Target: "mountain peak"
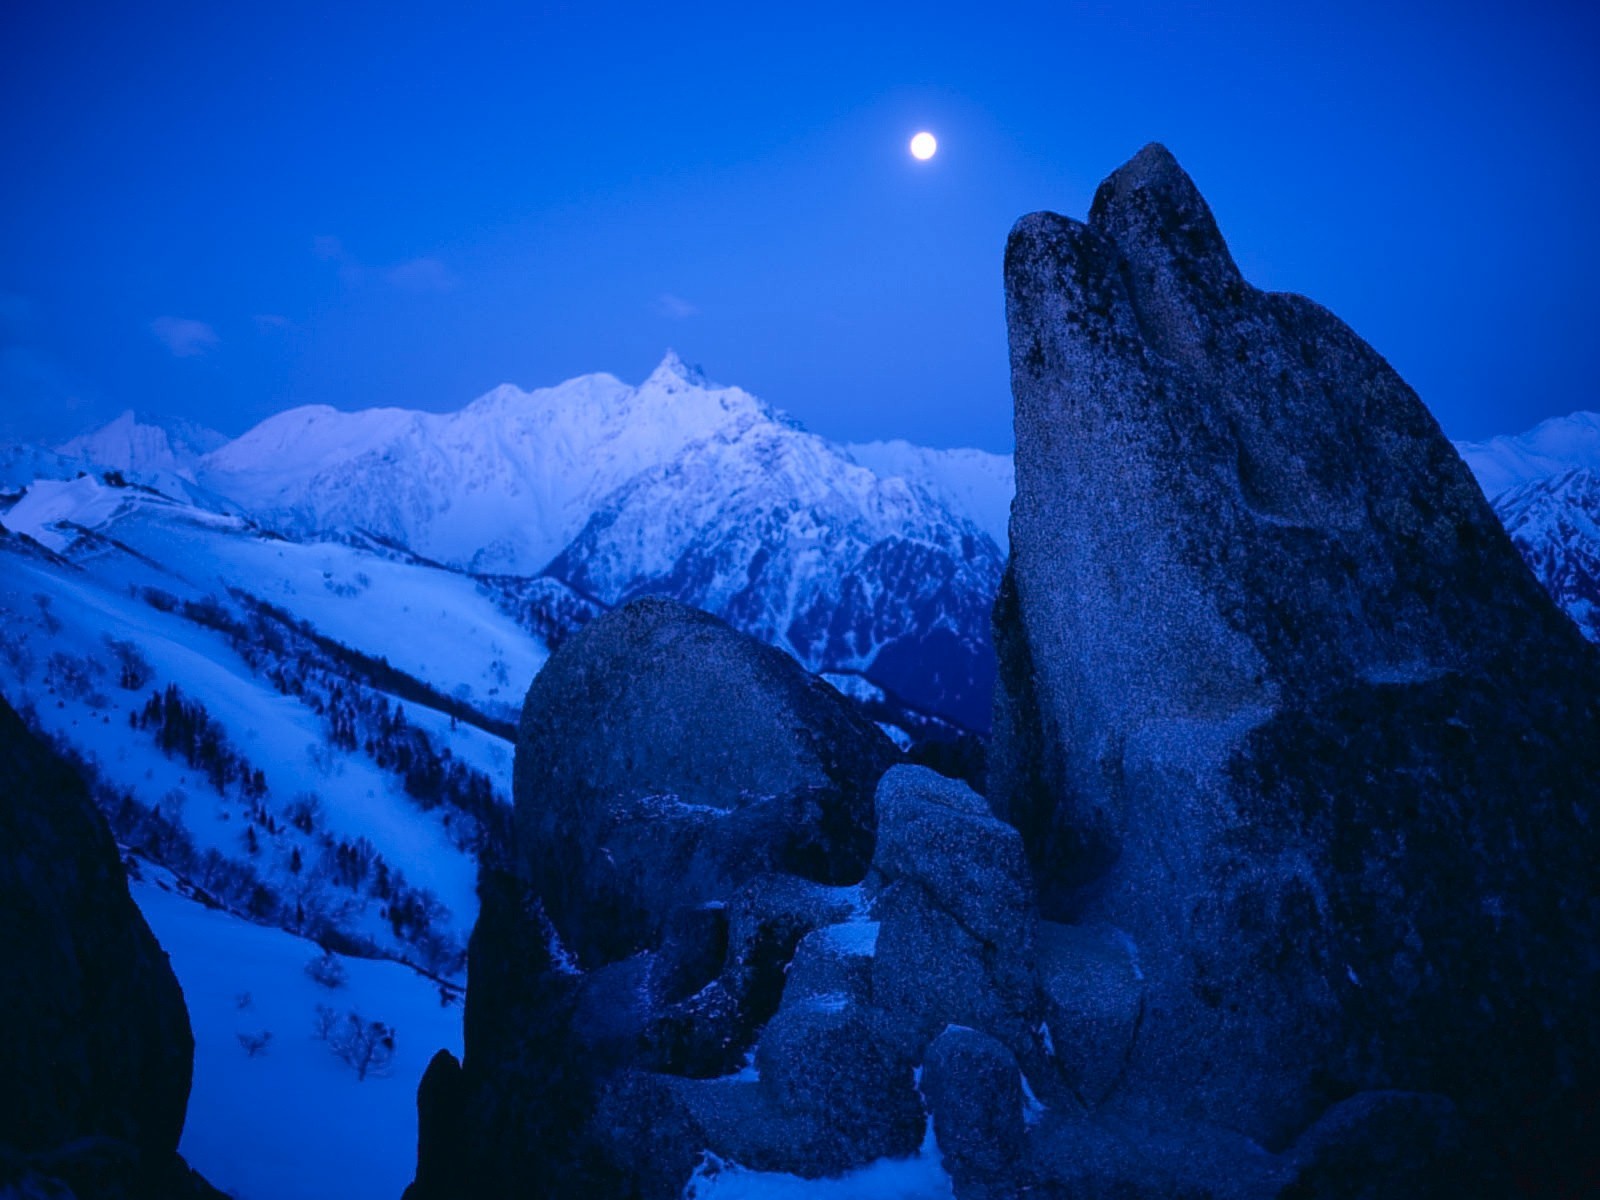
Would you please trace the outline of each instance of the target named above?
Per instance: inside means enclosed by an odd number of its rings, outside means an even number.
[[[661,361],[642,386],[657,385],[669,391],[675,391],[685,386],[703,388],[712,386],[700,366],[686,363],[676,350],[669,348]]]

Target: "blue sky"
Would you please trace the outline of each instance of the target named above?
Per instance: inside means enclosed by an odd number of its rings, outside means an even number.
[[[827,435],[1010,448],[1010,418],[999,260],[1014,218],[1043,207],[1082,217],[1098,181],[1148,140],[1165,141],[1206,193],[1245,272],[1259,285],[1307,293],[1342,316],[1396,364],[1454,436],[1478,437],[1600,402],[1594,365],[1600,26],[1593,4],[1391,3],[809,6],[53,4],[8,6],[0,24],[0,433],[57,438],[130,407],[237,431],[292,403],[456,408],[502,380],[532,387],[596,369],[640,379],[671,344],[717,379],[749,387]],[[940,136],[940,155],[917,165],[905,143],[921,127]]]

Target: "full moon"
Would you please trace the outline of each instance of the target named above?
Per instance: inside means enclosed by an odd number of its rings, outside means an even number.
[[[910,142],[910,152],[916,159],[925,161],[931,159],[937,151],[937,140],[931,133],[924,131],[914,135]]]

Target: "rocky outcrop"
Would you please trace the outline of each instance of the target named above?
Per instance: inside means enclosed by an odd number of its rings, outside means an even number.
[[[829,1003],[779,1014],[788,965],[805,936],[854,914],[875,843],[874,786],[898,753],[845,699],[785,656],[699,611],[652,597],[599,617],[564,643],[535,680],[525,703],[515,767],[516,843],[502,869],[486,872],[470,954],[465,1053],[458,1082],[446,1063],[426,1092],[417,1196],[453,1195],[446,1178],[470,1195],[673,1194],[713,1140],[812,1174],[835,1169],[916,1142],[921,1123],[908,1063],[858,1041],[860,1018],[842,1019]],[[765,1054],[761,1088],[718,1082],[714,1097],[695,1086]],[[838,1124],[852,1095],[873,1130]],[[822,1075],[791,1065],[812,1056],[839,1069]],[[771,1020],[770,1043],[759,1051],[756,1034]]]
[[[780,652],[735,631],[714,617],[668,600],[648,598],[630,604],[578,631],[537,676],[525,702],[514,769],[520,865],[565,944],[585,967],[612,962],[659,943],[663,921],[678,907],[729,896],[744,882],[764,872],[790,873],[828,884],[859,881],[872,850],[872,785],[895,755],[891,744],[833,691]]]
[[[28,731],[10,705],[0,698],[0,961],[0,1013],[4,1014],[0,1064],[0,1192],[11,1185],[28,1194],[114,1197],[215,1195],[176,1154],[190,1088],[193,1043],[182,993],[160,947],[131,899],[115,845],[78,774]]]
[[[1331,314],[1299,296],[1264,293],[1244,282],[1203,199],[1168,152],[1150,145],[1100,186],[1087,223],[1039,212],[1013,228],[1004,263],[1018,447],[1011,559],[995,615],[1001,674],[990,766],[993,803],[1023,836],[1047,919],[1115,932],[1140,974],[1136,1003],[1120,967],[1101,961],[1104,991],[1096,1014],[1076,1014],[1056,996],[1059,1020],[1128,1040],[1125,1061],[1082,1093],[1094,1107],[1158,1125],[1180,1120],[1237,1131],[1267,1149],[1286,1148],[1333,1104],[1367,1093],[1423,1094],[1422,1112],[1455,1111],[1501,1172],[1535,1193],[1554,1194],[1594,1168],[1600,918],[1591,879],[1600,854],[1600,662],[1522,564],[1475,484],[1423,405],[1381,357]],[[1370,1121],[1344,1121],[1316,1161],[1371,1162]]]
[[[471,955],[464,1062],[438,1059],[423,1084],[419,1171],[411,1198],[606,1195],[675,1198],[704,1162],[817,1178],[915,1151],[931,1129],[959,1200],[1035,1195],[1151,1200],[1577,1194],[1593,1169],[1600,914],[1594,891],[1600,751],[1596,656],[1538,589],[1424,408],[1372,349],[1309,301],[1257,292],[1241,279],[1202,200],[1166,151],[1150,147],[1102,187],[1087,225],[1043,214],[1019,222],[1006,255],[1019,450],[1012,558],[995,610],[1001,669],[989,800],[922,767],[898,764],[876,732],[786,658],[676,604],[645,600],[599,618],[564,644],[529,690],[518,747],[516,846],[485,878]]]

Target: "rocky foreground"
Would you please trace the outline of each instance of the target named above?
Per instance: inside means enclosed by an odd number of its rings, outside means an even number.
[[[517,754],[517,845],[486,878],[472,950],[464,1061],[441,1054],[423,1082],[421,1148],[412,1197],[676,1196],[704,1156],[815,1178],[917,1148],[928,1120],[961,1200],[1007,1197],[1423,1197],[1581,1194],[1596,1182],[1600,909],[1592,877],[1600,853],[1600,661],[1532,578],[1428,411],[1376,352],[1309,300],[1257,291],[1241,278],[1202,198],[1165,149],[1150,146],[1104,183],[1086,224],[1043,213],[1019,221],[1005,254],[1018,449],[1011,559],[995,616],[1001,666],[989,798],[896,758],[880,735],[788,660],[711,619],[666,601],[640,601],[600,618],[562,646],[528,693]]]
[[[132,900],[111,834],[77,773],[27,730],[16,713],[0,698],[0,984],[0,1195],[25,1197],[190,1200],[221,1198],[177,1154],[191,1083],[193,1044],[182,992],[161,949]]]

